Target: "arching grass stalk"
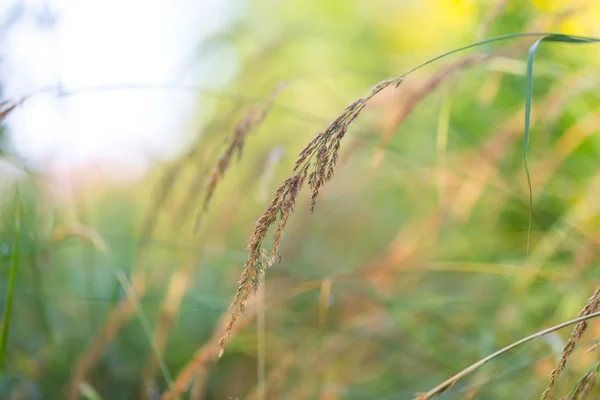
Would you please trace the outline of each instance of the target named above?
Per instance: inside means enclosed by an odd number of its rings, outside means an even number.
[[[437,396],[451,387],[464,377],[470,374],[485,364],[492,360],[517,347],[530,341],[541,337],[561,329],[565,327],[580,323],[600,316],[600,312],[597,312],[590,314],[573,319],[535,333],[509,345],[486,357],[466,368],[429,391],[421,394],[416,397],[415,400],[428,400]]]
[[[320,188],[333,176],[342,140],[351,125],[361,113],[370,99],[389,86],[396,87],[411,73],[429,64],[453,54],[490,43],[525,37],[534,37],[538,38],[529,51],[527,72],[525,105],[526,111],[524,126],[525,134],[525,158],[528,150],[532,82],[533,76],[532,72],[533,56],[538,46],[542,41],[572,43],[588,43],[600,41],[595,38],[574,36],[552,33],[516,33],[491,38],[454,49],[430,59],[420,64],[394,79],[385,80],[374,86],[369,94],[354,101],[336,118],[330,123],[326,130],[320,133],[300,152],[291,177],[285,180],[277,190],[272,201],[264,213],[256,222],[248,243],[248,254],[235,296],[230,307],[231,314],[224,336],[220,339],[221,355],[226,342],[231,335],[235,322],[243,313],[250,296],[255,292],[261,283],[266,269],[279,259],[278,251],[283,231],[289,217],[293,212],[295,202],[305,182],[307,182],[311,192],[311,210],[314,209]],[[277,227],[270,253],[263,247],[263,243],[270,229],[275,223]],[[532,194],[528,167],[526,162],[526,169],[530,190],[530,215],[532,212]],[[528,225],[531,226],[531,214]]]

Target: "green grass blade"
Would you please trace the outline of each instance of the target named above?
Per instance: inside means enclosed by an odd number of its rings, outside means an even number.
[[[524,162],[527,181],[529,194],[529,210],[528,225],[526,249],[526,254],[529,254],[531,230],[532,226],[533,200],[531,178],[528,163],[528,153],[529,143],[530,127],[531,107],[533,87],[533,61],[535,53],[539,45],[545,38],[540,38],[534,42],[532,46],[529,48],[527,61],[526,72],[525,99],[524,122]]]
[[[533,200],[531,178],[528,163],[528,153],[530,137],[530,122],[533,86],[533,63],[535,54],[540,44],[545,41],[547,42],[564,43],[578,44],[595,43],[600,42],[600,39],[588,37],[583,37],[559,34],[550,34],[540,38],[533,43],[528,52],[526,72],[524,123],[524,162],[527,181],[529,194],[529,212],[527,238],[526,250],[526,254],[529,254],[533,212]]]
[[[530,48],[528,54],[526,74],[525,112],[524,131],[524,161],[529,193],[529,211],[526,255],[529,254],[530,240],[532,225],[533,200],[531,180],[528,164],[528,160],[527,156],[528,152],[530,131],[530,115],[533,84],[533,61],[536,50],[543,41],[551,42],[576,44],[595,43],[600,42],[600,39],[592,37],[578,36],[568,35],[556,33],[524,32],[503,35],[486,39],[453,49],[423,62],[396,78],[401,80],[410,74],[436,61],[446,57],[463,51],[495,42],[527,37],[538,38]]]
[[[151,324],[146,316],[143,312],[138,298],[128,279],[122,271],[115,270],[115,275],[125,292],[127,296],[134,305],[137,316],[143,330],[149,342],[150,347],[154,354],[160,370],[167,386],[170,392],[173,392],[173,378],[167,366],[163,355],[153,339]],[[179,400],[178,395],[175,400]]]
[[[15,199],[16,202],[14,220],[14,234],[13,245],[10,259],[11,261],[10,265],[8,285],[4,309],[2,327],[0,334],[0,374],[2,373],[6,346],[7,342],[11,319],[12,303],[17,270],[19,265],[19,242],[21,219],[21,205],[19,193],[17,188]]]
[[[80,392],[84,399],[89,400],[102,400],[102,398],[101,397],[93,387],[86,383],[82,383],[80,386]]]

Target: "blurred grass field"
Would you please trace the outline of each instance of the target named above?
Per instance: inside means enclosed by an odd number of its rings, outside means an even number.
[[[335,176],[321,189],[314,214],[309,212],[310,196],[302,192],[286,227],[280,249],[281,261],[267,271],[264,284],[239,321],[221,359],[217,360],[224,316],[233,298],[247,256],[245,247],[254,225],[282,181],[289,177],[299,151],[351,103],[380,81],[398,76],[430,57],[484,38],[519,32],[555,32],[598,37],[597,1],[535,2],[434,0],[416,2],[368,1],[240,1],[244,17],[203,45],[206,52],[235,52],[239,61],[235,78],[216,93],[198,93],[204,101],[197,111],[197,134],[177,159],[154,166],[150,173],[134,185],[118,185],[81,172],[68,188],[55,188],[45,171],[24,165],[10,149],[10,132],[5,132],[3,155],[12,166],[3,185],[0,232],[0,305],[3,310],[14,289],[0,384],[1,399],[168,399],[169,390],[185,382],[185,399],[412,399],[489,354],[528,335],[576,317],[599,284],[596,271],[600,241],[599,98],[597,92],[600,45],[542,44],[535,58],[529,162],[533,201],[531,211],[523,158],[523,128],[527,50],[535,38],[523,38],[490,44],[439,60],[409,75],[397,89],[385,90],[371,100],[343,140]],[[572,330],[566,328],[530,342],[491,361],[441,394],[440,399],[532,399],[540,396]],[[252,110],[262,110],[275,87],[284,81],[265,117],[245,139],[242,152],[222,172],[196,234],[193,229],[203,204],[210,175],[235,134],[235,126]],[[552,394],[565,397],[598,362],[598,351],[588,351],[600,338],[600,325],[592,319]],[[587,398],[599,398],[600,390],[594,388]]]

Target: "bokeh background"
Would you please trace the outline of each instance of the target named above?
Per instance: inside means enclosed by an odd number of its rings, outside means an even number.
[[[530,156],[533,202],[531,210],[523,159],[523,119],[527,49],[535,38],[515,39],[485,45],[438,61],[409,75],[397,90],[386,90],[372,100],[344,138],[335,177],[322,190],[313,215],[305,192],[298,200],[283,237],[280,262],[267,271],[265,283],[220,359],[216,360],[222,320],[233,297],[246,256],[246,241],[280,183],[290,175],[297,153],[351,103],[383,79],[392,78],[441,53],[484,38],[518,32],[554,32],[598,36],[600,5],[597,1],[386,0],[4,1],[0,9],[0,95],[4,109],[1,140],[0,304],[4,310],[10,286],[15,290],[0,381],[1,399],[157,399],[171,387],[185,381],[184,399],[411,399],[492,352],[534,332],[575,317],[598,284],[600,156],[598,78],[599,46],[544,44],[536,55]],[[568,328],[526,344],[484,366],[440,396],[444,399],[538,399],[569,335]],[[243,151],[222,175],[196,233],[193,228],[202,209],[210,174],[234,136],[236,124],[256,108],[267,110],[271,94],[273,101],[264,120],[246,138]],[[585,352],[599,339],[600,326],[592,322],[559,384],[555,395],[564,395],[598,362],[598,351]],[[10,267],[18,266],[13,285],[9,284]]]

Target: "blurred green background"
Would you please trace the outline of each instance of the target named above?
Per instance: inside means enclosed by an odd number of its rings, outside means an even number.
[[[598,1],[494,1],[442,0],[400,1],[236,0],[238,17],[199,47],[202,54],[234,50],[238,61],[235,77],[212,93],[204,93],[196,114],[197,133],[180,157],[156,165],[135,184],[119,185],[83,175],[57,200],[43,170],[22,166],[3,183],[0,234],[0,306],[5,306],[17,214],[21,217],[12,315],[0,384],[1,399],[106,399],[159,398],[197,353],[185,399],[411,399],[497,349],[544,328],[575,317],[598,284],[597,267],[600,236],[599,155],[598,47],[543,44],[536,56],[530,166],[533,189],[532,231],[527,254],[529,210],[523,155],[523,119],[526,51],[533,38],[494,43],[440,60],[410,75],[396,90],[387,90],[372,100],[342,142],[341,157],[335,176],[322,190],[313,215],[305,192],[300,198],[283,236],[281,263],[268,270],[258,308],[251,310],[219,360],[215,360],[216,339],[246,259],[245,246],[254,225],[282,180],[289,177],[298,152],[348,105],[383,79],[396,77],[424,60],[482,38],[517,32],[560,32],[593,36],[598,33]],[[439,396],[444,399],[538,399],[569,332],[568,328],[515,349],[483,367]],[[205,182],[232,134],[235,124],[253,106],[262,106],[274,87],[287,81],[264,121],[246,138],[243,154],[222,177],[196,235],[192,227],[203,202]],[[555,392],[564,396],[599,358],[597,352],[585,352],[599,338],[600,326],[592,322]],[[14,161],[9,134],[2,154]],[[460,59],[487,54],[468,66],[461,66]]]

